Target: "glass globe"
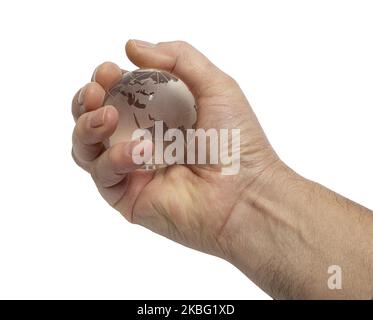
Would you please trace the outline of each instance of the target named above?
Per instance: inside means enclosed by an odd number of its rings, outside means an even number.
[[[163,134],[170,129],[179,129],[183,134],[185,144],[187,137],[186,130],[194,128],[197,119],[196,104],[194,97],[187,87],[184,82],[168,72],[154,69],[140,69],[124,74],[119,82],[113,85],[111,89],[107,91],[104,104],[116,107],[119,113],[119,122],[116,130],[110,139],[110,145],[120,142],[133,140],[133,133],[138,129],[147,129],[152,135],[153,144],[162,143],[165,148],[171,141],[164,141],[164,136],[160,137],[155,134],[156,125],[163,125]],[[155,148],[156,152],[164,152],[159,148]]]

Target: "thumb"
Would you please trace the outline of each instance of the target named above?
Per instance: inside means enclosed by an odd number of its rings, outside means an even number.
[[[237,86],[236,82],[212,63],[201,53],[189,44],[182,41],[162,42],[154,44],[139,40],[129,40],[126,45],[126,52],[129,59],[136,65],[141,68],[153,68],[167,71],[175,75],[185,82],[197,100],[203,97],[218,95],[229,86]]]

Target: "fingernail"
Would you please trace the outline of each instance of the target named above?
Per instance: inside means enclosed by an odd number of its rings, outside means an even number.
[[[82,87],[84,88],[81,88],[78,98],[77,102],[78,102],[79,105],[82,105],[84,101],[84,97],[86,89],[86,86]]]
[[[89,122],[91,128],[96,128],[100,127],[104,124],[105,120],[105,116],[107,108],[108,107],[103,107],[93,113],[92,114],[90,119]]]
[[[134,39],[131,41],[134,41],[135,45],[139,47],[155,47],[156,45],[156,44],[141,40]]]

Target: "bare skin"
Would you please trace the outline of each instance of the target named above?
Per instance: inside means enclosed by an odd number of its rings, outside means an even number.
[[[73,134],[73,157],[77,164],[90,173],[102,196],[129,221],[140,225],[187,246],[228,260],[274,298],[373,298],[373,212],[321,186],[298,175],[282,162],[271,147],[246,98],[239,86],[233,79],[215,66],[204,56],[189,44],[180,41],[149,44],[141,41],[129,40],[126,45],[127,56],[137,67],[163,69],[174,74],[185,82],[195,97],[198,107],[198,128],[239,128],[241,132],[241,169],[238,175],[230,176],[221,175],[219,166],[177,165],[153,172],[140,171],[132,161],[131,154],[136,142],[120,143],[108,148],[106,142],[117,127],[118,114],[114,106],[103,106],[105,91],[120,78],[123,71],[115,64],[107,62],[97,67],[91,81],[76,93],[72,105],[72,111],[76,124]],[[339,265],[343,272],[343,288],[338,290],[330,290],[327,285],[328,277],[327,269],[331,265]]]

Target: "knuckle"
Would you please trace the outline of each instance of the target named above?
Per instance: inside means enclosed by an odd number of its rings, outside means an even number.
[[[89,172],[93,181],[94,181],[97,185],[99,181],[99,177],[97,171],[97,166],[92,166],[91,170]]]
[[[75,155],[74,151],[74,147],[72,147],[71,150],[71,156],[76,165],[80,166],[78,167],[82,166],[80,164],[80,162]]]
[[[219,71],[219,73],[217,77],[216,78],[216,85],[221,88],[224,89],[224,92],[232,91],[236,92],[238,88],[239,90],[239,85],[235,79],[231,76],[222,71]]]
[[[174,41],[174,42],[177,48],[181,51],[183,51],[190,48],[192,46],[189,43],[183,40],[178,40]]]
[[[74,146],[71,150],[71,156],[76,165],[82,169],[88,172],[90,172],[90,166],[86,163],[80,160],[79,159],[75,154],[74,150]]]
[[[222,71],[222,79],[228,84],[232,86],[237,86],[238,84],[237,82],[233,77]]]

